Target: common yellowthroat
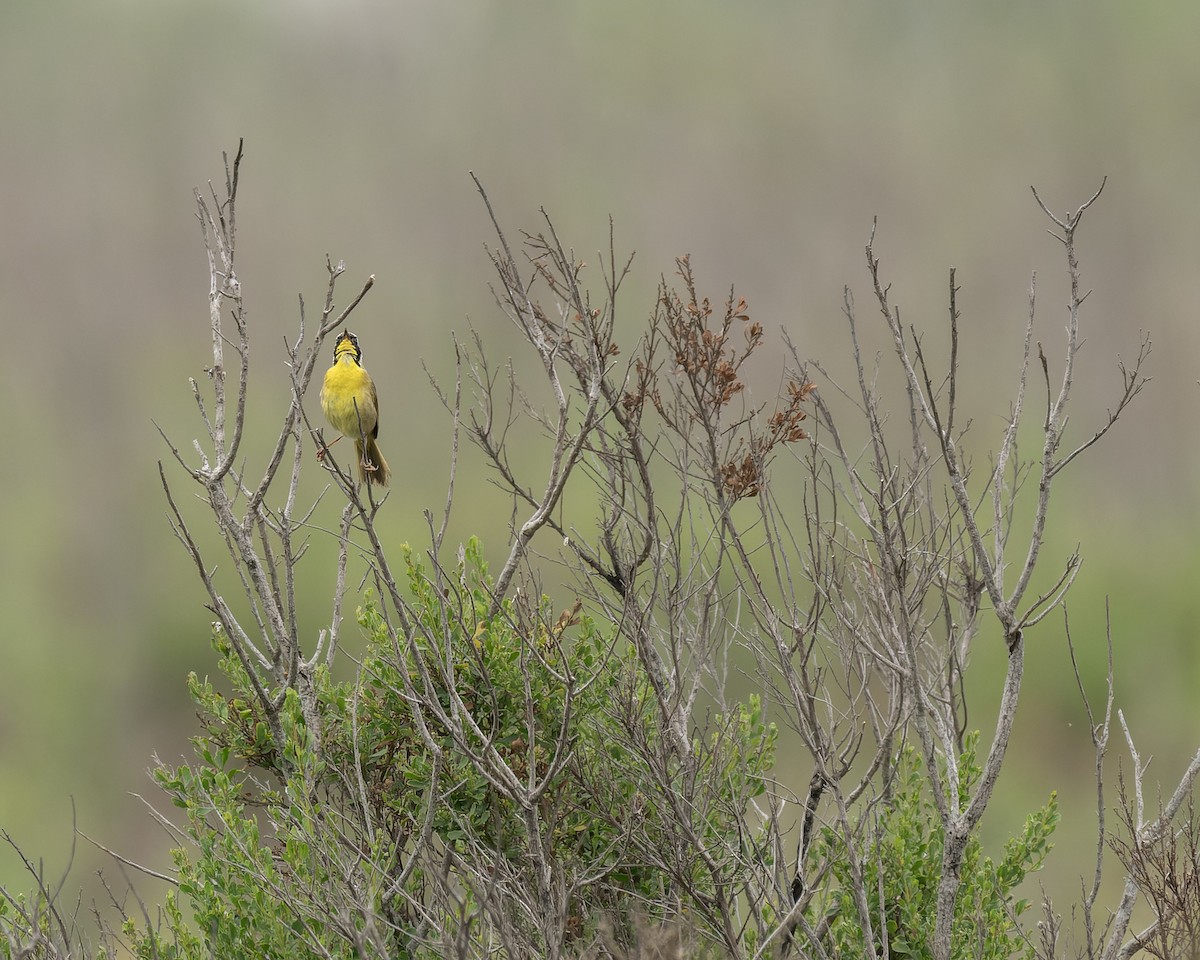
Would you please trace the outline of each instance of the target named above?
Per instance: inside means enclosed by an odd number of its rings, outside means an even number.
[[[328,422],[343,435],[354,439],[358,458],[358,471],[360,479],[383,486],[389,483],[390,469],[377,444],[379,428],[377,391],[372,379],[361,363],[362,354],[357,336],[345,330],[335,342],[333,364],[325,374],[320,397],[321,407]]]

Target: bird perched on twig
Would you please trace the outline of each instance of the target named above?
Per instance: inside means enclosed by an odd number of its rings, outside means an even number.
[[[384,486],[389,483],[390,469],[378,446],[378,404],[376,387],[361,362],[362,354],[357,336],[345,330],[335,342],[333,364],[325,375],[320,397],[321,407],[328,422],[343,435],[354,439],[358,458],[359,479]]]

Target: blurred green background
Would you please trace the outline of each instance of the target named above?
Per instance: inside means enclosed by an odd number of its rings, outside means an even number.
[[[324,295],[324,254],[347,261],[341,303],[373,272],[378,283],[354,321],[382,399],[382,445],[399,479],[384,522],[388,538],[423,542],[422,508],[441,506],[449,425],[422,372],[452,373],[451,333],[474,323],[499,359],[517,346],[488,292],[490,226],[467,171],[480,175],[508,231],[540,228],[539,205],[585,260],[607,245],[607,216],[614,217],[618,249],[638,251],[622,312],[630,343],[675,255],[690,253],[702,286],[718,301],[733,282],[772,337],[785,328],[803,352],[847,372],[842,284],[856,289],[863,319],[873,320],[861,250],[878,215],[877,250],[907,320],[941,335],[949,266],[962,286],[965,399],[981,451],[997,436],[1013,385],[1030,273],[1039,271],[1039,339],[1060,360],[1066,290],[1061,252],[1029,194],[1030,183],[1061,214],[1110,180],[1082,230],[1080,250],[1089,299],[1072,439],[1089,437],[1117,396],[1116,355],[1133,360],[1141,328],[1154,333],[1153,383],[1108,440],[1063,475],[1054,507],[1048,567],[1080,545],[1086,560],[1071,602],[1073,631],[1096,697],[1102,693],[1104,596],[1111,596],[1120,700],[1154,775],[1172,783],[1200,738],[1196,508],[1197,310],[1200,125],[1200,6],[1185,2],[847,2],[386,2],[126,0],[88,3],[12,0],[0,6],[0,229],[0,393],[6,461],[0,485],[0,826],[56,874],[68,857],[73,796],[82,830],[129,857],[165,869],[168,840],[131,793],[159,802],[145,772],[154,755],[177,760],[196,728],[183,677],[212,670],[207,615],[193,569],[169,532],[155,461],[166,454],[151,418],[186,447],[200,431],[186,378],[201,377],[207,351],[207,269],[190,191],[223,175],[220,154],[247,138],[240,210],[241,270],[258,364],[251,398],[254,439],[263,442],[287,402],[281,338],[295,336],[298,293],[315,309]],[[1044,883],[1058,897],[1071,897],[1094,857],[1090,742],[1058,619],[1030,635],[1025,702],[988,837],[1000,838],[1057,788],[1065,819]],[[508,517],[473,453],[464,459],[454,537],[478,532],[499,556]],[[328,566],[318,550],[309,562],[313,632],[327,615]],[[980,646],[972,679],[986,702],[1003,670],[998,652]],[[97,867],[123,886],[113,862],[85,849],[72,879],[91,892]],[[27,887],[15,854],[0,848],[0,882]],[[763,366],[756,396],[769,397],[779,373]]]

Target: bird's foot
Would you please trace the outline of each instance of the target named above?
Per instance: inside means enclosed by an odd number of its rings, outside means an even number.
[[[337,437],[330,443],[322,447],[317,450],[317,459],[318,463],[323,462],[326,454],[333,445],[341,439],[341,437]]]

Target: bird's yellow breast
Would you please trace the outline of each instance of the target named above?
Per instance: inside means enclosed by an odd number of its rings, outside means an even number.
[[[343,356],[326,372],[320,397],[322,409],[329,423],[345,435],[357,438],[364,434],[370,436],[374,433],[377,423],[377,412],[374,387],[371,378],[364,369],[349,356]]]

